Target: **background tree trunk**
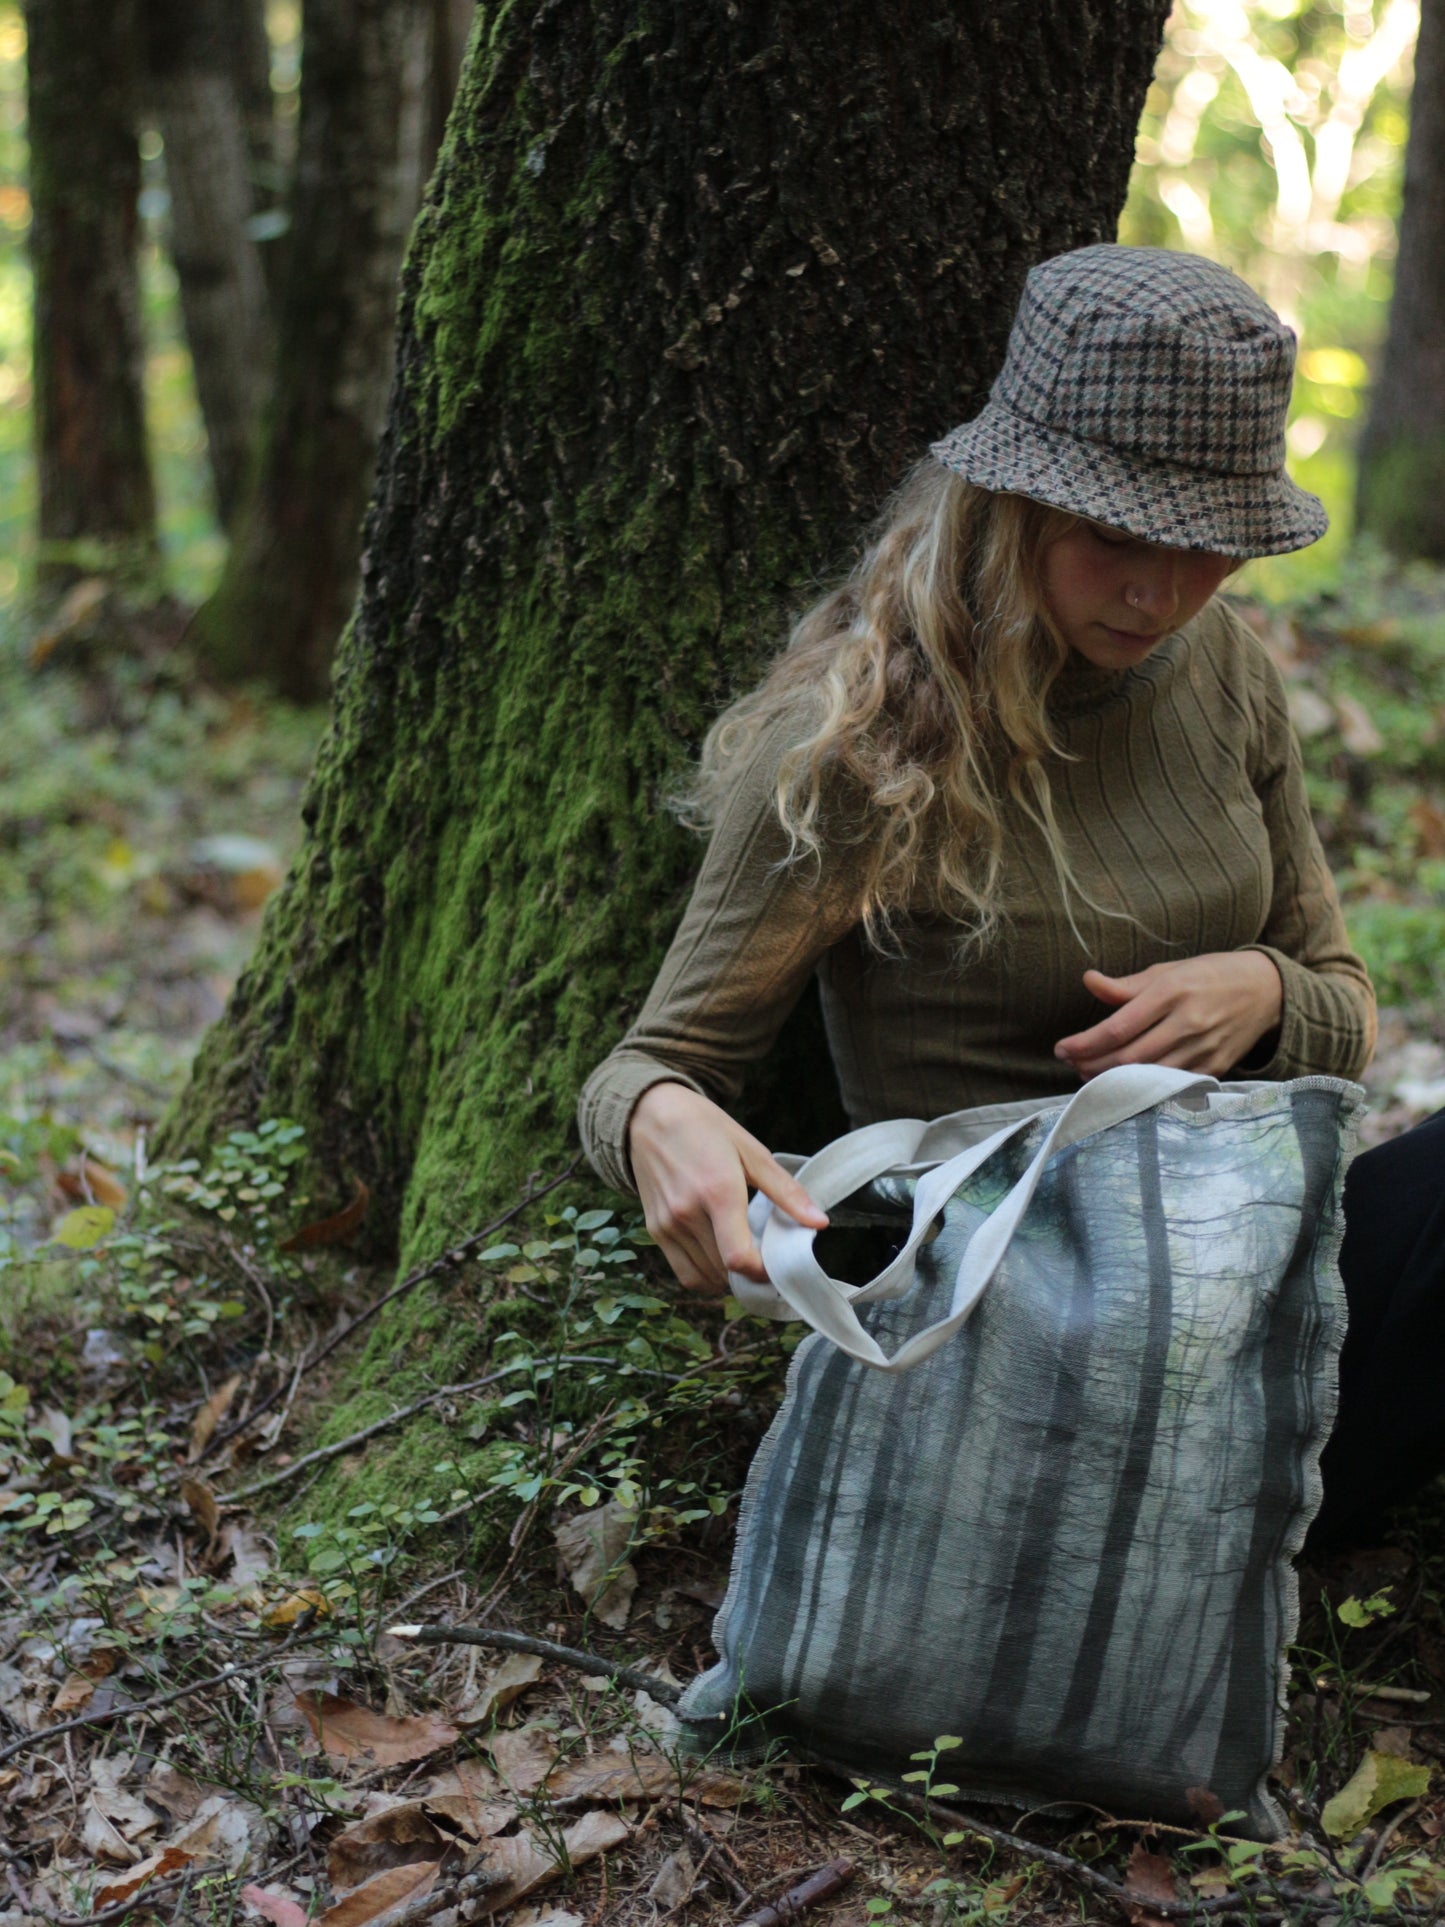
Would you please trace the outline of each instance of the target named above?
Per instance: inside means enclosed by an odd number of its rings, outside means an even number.
[[[158,557],[154,492],[147,450],[137,252],[139,167],[136,127],[135,15],[131,0],[32,0],[25,6],[34,280],[34,407],[39,486],[40,573],[43,581],[61,582],[79,573],[110,572],[144,579],[154,571]]]
[[[476,0],[431,0],[432,25],[429,70],[429,130],[424,172],[428,179],[442,145],[448,117],[459,86],[463,61],[476,11]]]
[[[258,469],[236,524],[230,556],[215,595],[199,614],[195,633],[202,655],[219,675],[265,677],[286,695],[313,700],[327,691],[331,653],[354,599],[360,531],[385,401],[398,273],[405,234],[418,197],[423,115],[415,110],[417,44],[429,27],[426,0],[307,0],[303,18],[300,130],[277,333],[275,380]]]
[[[397,366],[356,615],[339,661],[334,715],[304,807],[306,841],[224,1017],[207,1038],[167,1142],[202,1144],[223,1120],[286,1113],[307,1122],[319,1168],[341,1194],[354,1174],[372,1187],[372,1243],[416,1255],[564,1154],[577,1088],[644,994],[698,858],[660,799],[709,717],[779,643],[786,610],[846,560],[864,519],[929,440],[977,408],[999,363],[1025,270],[1043,255],[1113,236],[1166,5],[1107,0],[1087,10],[1007,0],[966,7],[795,4],[777,13],[635,0],[532,0],[480,30],[404,275]],[[789,1083],[807,1096],[824,1091],[816,1060],[794,1059]],[[806,1117],[769,1130],[799,1149]]]
[[[1398,555],[1445,562],[1445,0],[1423,0],[1417,45],[1395,282],[1387,341],[1371,398],[1368,426],[1361,445],[1358,470],[1358,523]]]
[[[221,521],[233,525],[253,460],[272,359],[269,301],[261,255],[249,225],[256,209],[251,132],[247,122],[247,48],[238,29],[248,14],[231,0],[144,0],[144,37],[149,101],[163,140],[171,207],[171,244]]]

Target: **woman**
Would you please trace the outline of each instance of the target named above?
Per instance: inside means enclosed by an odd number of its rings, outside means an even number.
[[[587,1151],[604,1179],[637,1190],[666,1259],[685,1288],[720,1294],[728,1271],[764,1277],[745,1214],[749,1185],[813,1227],[826,1217],[725,1108],[816,969],[833,1057],[852,1124],[1063,1092],[1117,1063],[1150,1062],[1264,1078],[1360,1074],[1375,1043],[1375,1006],[1312,825],[1282,683],[1264,651],[1214,592],[1243,558],[1304,547],[1325,531],[1324,509],[1282,466],[1295,341],[1268,307],[1229,271],[1193,256],[1100,245],[1055,258],[1031,272],[991,401],[912,474],[849,579],[804,616],[771,673],[710,732],[694,802],[713,835],[692,900],[644,1011],[584,1090],[579,1114]],[[1437,1463],[1441,1430],[1428,1386],[1405,1423],[1374,1363],[1410,1363],[1437,1322],[1437,1273],[1423,1248],[1381,1277],[1374,1224],[1409,1246],[1412,1225],[1431,1244],[1414,1166],[1444,1150],[1434,1126],[1357,1162],[1347,1197],[1346,1281],[1352,1320],[1341,1421],[1326,1461],[1329,1532],[1380,1495],[1382,1467],[1416,1478]]]

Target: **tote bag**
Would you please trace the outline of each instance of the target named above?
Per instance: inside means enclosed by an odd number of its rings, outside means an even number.
[[[696,1747],[778,1735],[873,1774],[907,1771],[911,1756],[949,1734],[948,1777],[971,1795],[1027,1804],[1086,1801],[1120,1816],[1196,1821],[1205,1789],[1266,1838],[1283,1824],[1265,1778],[1278,1759],[1298,1589],[1291,1561],[1320,1502],[1319,1453],[1332,1425],[1344,1311],[1337,1266],[1343,1175],[1363,1092],[1331,1077],[1239,1085],[1149,1065],[1103,1073],[1070,1099],[871,1125],[794,1164],[801,1182],[838,1222],[893,1224],[904,1239],[896,1257],[866,1286],[828,1277],[807,1231],[760,1197],[750,1211],[772,1286],[732,1280],[748,1309],[812,1325],[791,1363],[785,1398],[746,1481],[730,1585],[714,1626],[719,1663],[691,1685],[679,1707]]]

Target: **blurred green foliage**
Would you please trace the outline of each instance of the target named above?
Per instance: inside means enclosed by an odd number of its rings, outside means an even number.
[[[1248,592],[1277,599],[1308,594],[1337,573],[1351,534],[1355,439],[1366,402],[1370,366],[1387,324],[1418,12],[1417,0],[1177,0],[1140,127],[1136,165],[1119,237],[1127,242],[1191,249],[1232,266],[1264,294],[1301,336],[1301,350],[1289,435],[1292,470],[1327,505],[1333,525],[1324,542],[1301,554],[1252,564],[1241,583]]]

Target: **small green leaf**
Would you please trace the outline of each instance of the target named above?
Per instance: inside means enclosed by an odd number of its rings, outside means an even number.
[[[111,1231],[115,1222],[115,1210],[105,1206],[86,1205],[74,1208],[66,1214],[53,1234],[53,1241],[75,1251],[88,1251],[100,1243]]]
[[[589,1210],[578,1216],[575,1222],[577,1230],[581,1232],[592,1232],[607,1224],[615,1214],[610,1210]]]
[[[867,1801],[869,1796],[867,1790],[859,1790],[849,1795],[842,1803],[841,1811],[845,1812],[850,1811]]]
[[[1431,1769],[1371,1749],[1352,1778],[1325,1806],[1321,1818],[1326,1832],[1337,1841],[1351,1841],[1385,1808],[1400,1801],[1421,1797],[1430,1789]]]
[[[944,1735],[936,1739],[934,1743],[935,1752],[943,1752],[959,1748],[964,1744],[961,1737],[950,1735]]]
[[[520,1255],[520,1249],[516,1244],[504,1242],[489,1248],[480,1254],[480,1262],[497,1262],[515,1257]]]

